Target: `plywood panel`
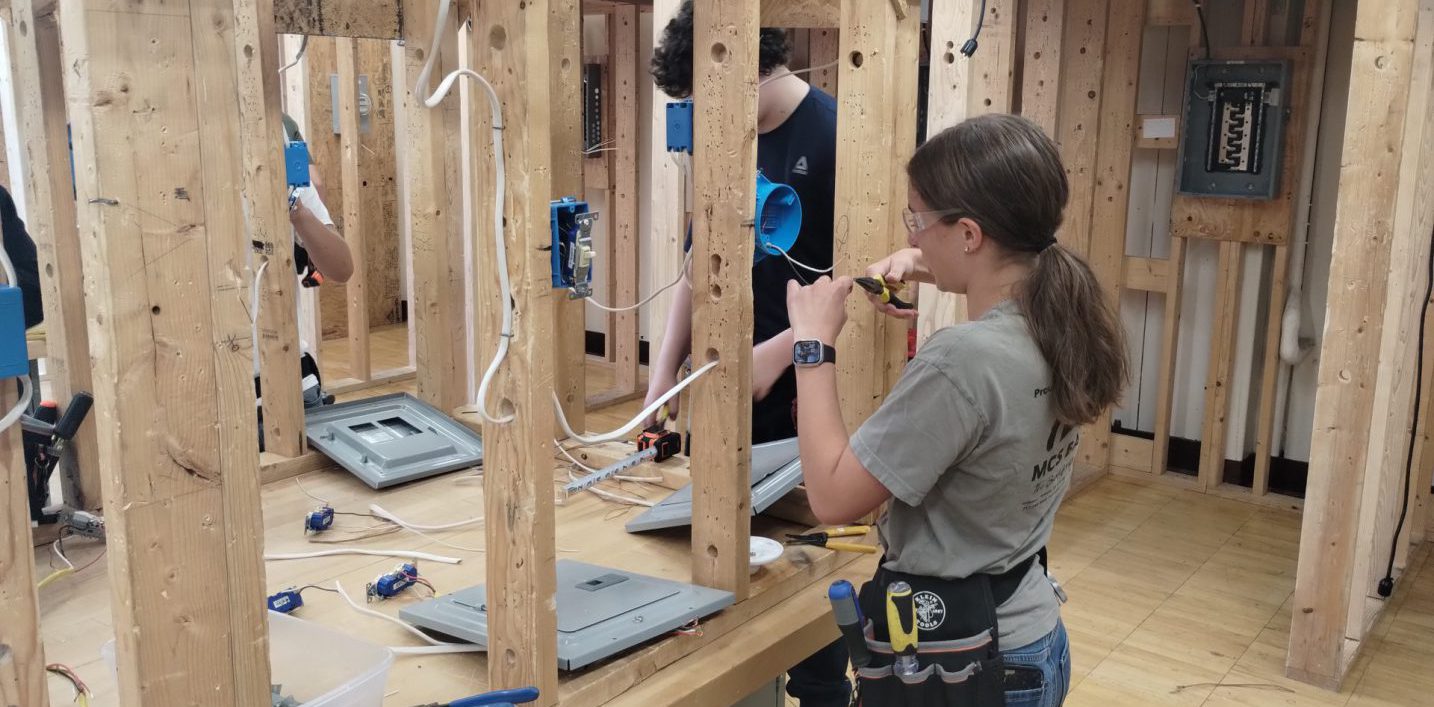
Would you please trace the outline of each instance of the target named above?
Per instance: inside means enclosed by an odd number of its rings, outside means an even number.
[[[279,32],[293,34],[402,39],[402,0],[364,0],[360,3],[353,0],[273,0],[275,22]]]

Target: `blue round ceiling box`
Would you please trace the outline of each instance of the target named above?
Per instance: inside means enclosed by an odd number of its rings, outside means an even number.
[[[790,252],[800,233],[802,217],[802,208],[798,194],[788,185],[772,182],[758,170],[756,194],[755,262],[759,262],[769,255],[781,255],[783,251]]]

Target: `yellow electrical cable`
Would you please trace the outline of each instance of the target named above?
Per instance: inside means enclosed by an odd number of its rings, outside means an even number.
[[[41,589],[66,576],[75,572],[75,570],[69,568],[65,568],[53,572],[41,580],[37,584],[37,590]]]

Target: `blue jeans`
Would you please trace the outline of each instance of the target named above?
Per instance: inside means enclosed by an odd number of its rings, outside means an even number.
[[[1063,702],[1070,685],[1071,667],[1069,640],[1063,623],[1058,623],[1057,627],[1044,637],[1029,645],[1001,652],[1006,664],[1032,666],[1040,669],[1044,677],[1044,684],[1038,688],[1006,692],[1005,707],[1059,707]]]

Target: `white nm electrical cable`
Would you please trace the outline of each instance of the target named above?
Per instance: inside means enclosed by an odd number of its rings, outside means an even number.
[[[299,49],[294,59],[288,64],[280,68],[277,72],[281,75],[290,69],[299,64],[305,54],[310,37],[307,35],[303,35],[301,40]]]
[[[419,529],[415,526],[407,523],[378,507],[372,504],[369,509],[375,514],[413,533],[438,544],[454,549],[471,552],[487,552],[484,548],[471,547],[454,544],[433,536]]]
[[[552,398],[559,425],[568,438],[578,441],[583,445],[594,445],[623,438],[643,421],[655,413],[666,403],[698,378],[717,366],[718,361],[712,361],[696,370],[656,400],[621,428],[604,434],[589,436],[581,435],[574,431],[565,416],[559,399],[554,391]]]
[[[829,274],[834,270],[834,266],[824,269],[820,269],[809,266],[795,259],[784,249],[771,243],[767,243],[762,247],[773,255],[780,254],[793,265],[817,274]]]
[[[429,636],[401,619],[367,608],[356,603],[344,589],[340,582],[336,580],[334,585],[337,591],[352,609],[360,613],[384,620],[399,626],[426,643],[431,647],[447,649],[442,651],[424,651],[427,652],[472,652],[481,648],[473,644],[455,644],[439,641]],[[398,649],[390,649],[396,652],[408,653],[411,651]]]
[[[434,62],[439,52],[443,34],[446,29],[451,0],[443,0],[438,6],[433,43],[411,94],[427,108],[434,108],[442,102],[460,76],[467,77],[480,84],[489,98],[492,115],[492,135],[495,164],[495,192],[494,229],[497,265],[503,307],[502,326],[497,350],[481,381],[477,395],[476,408],[482,420],[496,424],[505,424],[513,420],[513,415],[495,417],[489,414],[486,403],[487,393],[493,378],[506,357],[513,334],[513,313],[512,290],[509,278],[504,235],[504,206],[506,179],[502,134],[503,126],[501,103],[492,85],[480,74],[469,69],[458,69],[446,75],[432,95],[425,97]]]
[[[623,312],[637,309],[650,303],[663,293],[681,283],[687,276],[687,271],[693,257],[690,250],[685,257],[676,279],[651,293],[648,297],[632,305],[626,306],[607,306],[595,300],[591,296],[584,298],[588,303],[601,310],[609,312]]]
[[[802,74],[822,70],[836,66],[842,61],[839,59],[828,63],[814,67],[810,67],[768,77],[759,82],[758,87],[775,80],[788,76],[794,76]]]
[[[302,553],[266,553],[263,558],[267,561],[297,560],[344,555],[361,555],[430,561],[446,564],[460,564],[462,560],[458,558],[414,551],[392,550],[370,550],[355,548],[346,548]]]
[[[371,513],[399,525],[413,530],[434,531],[439,531],[452,529],[483,522],[482,516],[440,525],[428,525],[412,523],[401,519],[391,512],[376,504],[370,504],[369,509]]]

